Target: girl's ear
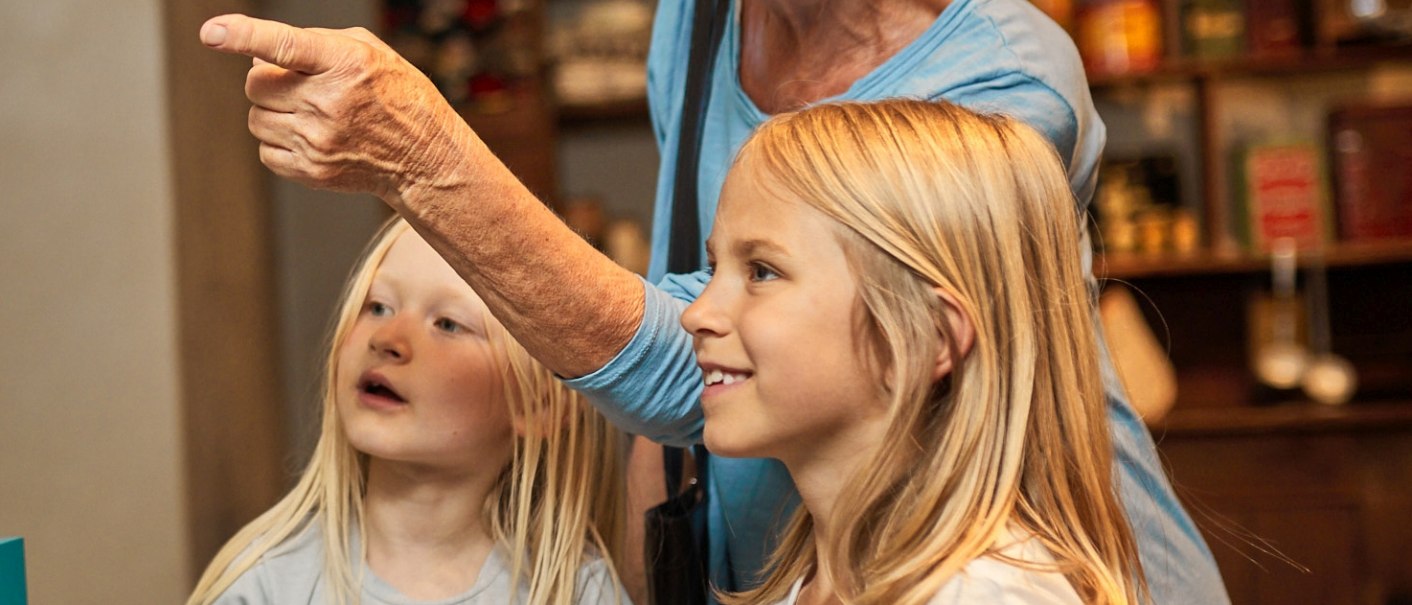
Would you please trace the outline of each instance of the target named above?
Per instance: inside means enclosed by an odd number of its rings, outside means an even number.
[[[938,381],[950,374],[955,366],[957,359],[953,359],[953,352],[960,357],[967,356],[974,343],[975,333],[974,324],[962,309],[953,295],[937,285],[932,288],[940,300],[945,318],[949,325],[951,337],[955,340],[954,347],[947,343],[943,334],[938,330],[939,350],[933,372],[933,381]]]

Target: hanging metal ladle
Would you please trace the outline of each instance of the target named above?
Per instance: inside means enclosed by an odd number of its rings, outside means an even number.
[[[1322,251],[1316,251],[1311,258],[1308,282],[1309,319],[1310,339],[1313,351],[1301,380],[1302,390],[1313,400],[1326,405],[1336,405],[1348,402],[1355,393],[1357,386],[1356,370],[1347,359],[1331,352],[1331,335],[1326,267]]]
[[[1272,242],[1271,260],[1272,288],[1270,339],[1256,353],[1254,363],[1256,378],[1265,384],[1278,389],[1292,389],[1300,385],[1310,361],[1310,354],[1297,337],[1299,316],[1295,294],[1295,283],[1297,263],[1296,243],[1293,239],[1283,238]]]

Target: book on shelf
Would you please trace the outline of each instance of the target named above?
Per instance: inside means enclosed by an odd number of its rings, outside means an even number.
[[[1251,55],[1265,57],[1294,55],[1305,43],[1309,8],[1299,0],[1245,0],[1246,22],[1246,43],[1248,51]]]
[[[1347,105],[1333,109],[1329,118],[1329,135],[1339,238],[1345,241],[1412,239],[1412,104],[1387,106],[1367,105]]]
[[[1292,239],[1300,249],[1320,248],[1332,240],[1329,199],[1323,165],[1323,149],[1308,140],[1251,144],[1239,149],[1236,155],[1236,176],[1238,206],[1244,211],[1236,213],[1234,224],[1245,226],[1237,235],[1242,236],[1249,250],[1259,253],[1269,253],[1273,241],[1284,238]]]

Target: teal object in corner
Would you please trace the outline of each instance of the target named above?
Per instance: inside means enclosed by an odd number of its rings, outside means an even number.
[[[18,537],[0,537],[0,605],[27,605],[27,590],[24,560],[23,539]]]

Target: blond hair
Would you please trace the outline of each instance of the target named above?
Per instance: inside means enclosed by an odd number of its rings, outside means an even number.
[[[612,558],[621,552],[624,528],[625,438],[577,393],[567,388],[523,349],[496,320],[486,317],[492,347],[504,356],[498,360],[511,417],[519,428],[511,463],[504,469],[482,511],[495,539],[505,545],[511,557],[511,586],[528,585],[528,602],[561,605],[574,603],[580,567],[592,556],[602,556],[616,585]],[[377,269],[399,235],[410,229],[406,222],[394,217],[375,235],[350,275],[340,300],[324,371],[320,439],[296,487],[273,507],[243,528],[218,551],[187,601],[188,605],[210,604],[237,579],[280,545],[314,527],[321,530],[324,552],[324,579],[337,602],[357,601],[361,580],[352,562],[363,555],[353,549],[352,528],[364,535],[363,497],[367,472],[367,456],[355,450],[344,433],[334,399],[337,353],[363,305]]]
[[[976,114],[946,102],[894,101],[821,105],[770,119],[743,146],[735,166],[751,165],[774,195],[803,202],[837,221],[837,235],[859,280],[859,329],[869,346],[864,356],[880,377],[880,394],[890,402],[887,432],[865,470],[846,480],[828,524],[837,529],[832,544],[816,544],[810,512],[801,507],[774,553],[762,586],[727,598],[728,603],[772,602],[786,597],[792,582],[817,566],[819,551],[835,562],[832,579],[846,604],[926,603],[973,558],[996,554],[998,537],[1008,529],[1036,537],[1056,558],[1053,567],[1014,560],[1017,565],[1062,573],[1087,603],[1131,603],[1147,595],[1135,542],[1116,494],[1091,300],[1079,258],[1080,215],[1055,150],[1041,135],[1014,119]],[[975,327],[974,344],[964,357],[957,349],[936,287],[947,293]],[[943,342],[952,349],[953,372],[938,384],[931,378]]]

